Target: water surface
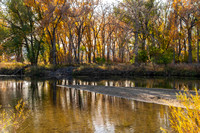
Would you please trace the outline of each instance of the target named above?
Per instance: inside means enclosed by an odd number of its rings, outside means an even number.
[[[190,90],[194,90],[195,89],[199,90],[200,86],[200,79],[186,78],[167,77],[163,78],[165,77],[136,77],[122,78],[120,77],[106,78],[103,79],[101,78],[92,77],[94,78],[84,77],[77,77],[77,78],[69,80],[66,81],[68,82],[62,82],[63,84],[68,83],[66,84],[81,85],[99,85],[106,86],[125,87],[142,87],[149,88],[170,89],[183,90],[186,88]]]
[[[16,105],[18,100],[22,99],[27,102],[27,105],[31,112],[29,116],[21,126],[17,130],[17,132],[30,132],[28,133],[37,132],[94,132],[98,133],[107,132],[133,132],[137,133],[144,132],[160,132],[160,127],[169,128],[169,124],[168,115],[169,108],[165,106],[140,102],[119,98],[93,93],[86,92],[73,89],[62,88],[56,87],[56,84],[93,84],[92,81],[84,81],[71,79],[67,80],[46,80],[42,81],[32,80],[23,80],[10,79],[6,80],[0,80],[0,104],[4,107],[9,104],[14,108],[14,105]],[[94,83],[94,85],[98,85],[98,83]]]

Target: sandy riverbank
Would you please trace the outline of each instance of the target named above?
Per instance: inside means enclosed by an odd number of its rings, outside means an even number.
[[[82,90],[90,92],[93,92],[106,95],[112,96],[129,99],[138,101],[152,103],[170,106],[181,106],[176,97],[176,93],[177,94],[180,92],[184,93],[183,92],[185,91],[174,90],[170,89],[166,89],[148,88],[143,88],[137,87],[133,88],[125,87],[117,87],[99,86],[86,86],[74,85],[70,86],[66,85],[58,85],[58,87],[73,88],[78,90]],[[190,92],[193,94],[195,94],[194,90]]]

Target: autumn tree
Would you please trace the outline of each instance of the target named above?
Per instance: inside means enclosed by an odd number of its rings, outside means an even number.
[[[188,63],[192,63],[193,58],[192,57],[192,33],[193,29],[196,24],[198,20],[195,14],[197,13],[195,12],[199,12],[199,1],[197,0],[183,0],[185,1],[180,1],[181,10],[180,12],[180,16],[182,20],[183,20],[187,30],[188,38],[187,36],[188,40]]]
[[[40,53],[40,48],[43,38],[44,34],[43,30],[39,30],[37,22],[41,19],[37,13],[22,0],[7,0],[2,2],[2,4],[6,7],[0,14],[2,19],[6,22],[6,26],[9,30],[10,34],[10,38],[3,44],[6,44],[6,47],[9,46],[9,49],[13,48],[19,52],[18,54],[22,54],[22,49],[24,46],[26,50],[25,54],[26,54],[28,59],[31,63],[32,65],[36,65],[38,61],[39,51]]]

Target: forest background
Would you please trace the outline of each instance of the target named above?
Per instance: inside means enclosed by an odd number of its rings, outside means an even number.
[[[55,65],[96,63],[100,64],[125,63],[133,64],[150,63],[156,64],[187,63],[199,63],[200,21],[200,0],[168,0],[167,2],[152,0],[126,0],[115,2],[115,4],[110,4],[97,0],[1,0],[0,19],[0,62],[26,62],[32,65],[43,64],[51,64]]]

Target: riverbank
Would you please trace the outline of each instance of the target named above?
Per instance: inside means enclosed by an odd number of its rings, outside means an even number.
[[[150,77],[154,76],[169,77],[193,77],[197,78],[200,77],[200,65],[198,64],[174,64],[176,65],[171,64],[166,66],[164,65],[149,65],[151,64],[145,65],[145,64],[137,66],[132,65],[128,64],[115,64],[113,65],[86,65],[80,66],[75,69],[74,68],[73,75],[76,76],[84,76],[99,77],[118,76],[125,77],[142,76],[146,76]]]
[[[110,64],[104,65],[93,64],[71,65],[60,65],[54,66],[50,65],[44,66],[45,65],[32,66],[25,64],[21,64],[9,63],[11,64],[3,63],[5,64],[0,63],[0,75],[17,75],[31,77],[40,77],[57,78],[69,76],[86,76],[95,78],[110,77],[114,76],[127,77],[141,76],[152,77],[158,76],[161,77],[188,77],[199,78],[200,76],[200,65],[198,64],[190,64],[192,65],[186,64],[166,65],[158,65],[144,64],[136,66],[129,64],[116,64],[108,65]]]
[[[169,89],[162,89],[150,88],[132,87],[117,87],[99,86],[92,86],[74,85],[57,85],[58,87],[67,88],[73,88],[79,90],[87,91],[89,92],[93,92],[106,95],[117,97],[134,100],[138,101],[143,102],[151,103],[164,105],[171,106],[182,107],[177,99],[176,95],[180,93],[184,93],[184,91],[175,90]],[[190,91],[191,94],[195,95],[195,91]]]
[[[72,66],[62,66],[56,65],[58,66],[48,65],[44,65],[32,66],[28,64],[16,63],[0,63],[0,77],[27,77],[44,78],[48,79],[55,78],[61,78],[69,76],[71,76],[73,72],[74,67]]]

